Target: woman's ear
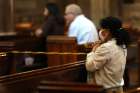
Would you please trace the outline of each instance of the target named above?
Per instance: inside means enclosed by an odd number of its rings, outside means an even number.
[[[99,36],[101,40],[101,41],[105,41],[109,34],[109,31],[106,29],[101,29],[99,32]]]
[[[104,41],[104,35],[105,35],[103,30],[101,29],[99,32],[99,37],[101,41]]]

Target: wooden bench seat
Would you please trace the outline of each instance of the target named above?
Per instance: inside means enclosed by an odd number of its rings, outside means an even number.
[[[46,86],[46,82],[48,82],[47,84],[51,84],[50,85],[46,87],[51,87],[49,89],[50,92],[46,92],[49,93],[62,93],[59,91],[65,91],[65,87],[66,88],[68,89],[67,92],[67,93],[70,93],[71,89],[76,92],[76,91],[79,93],[91,93],[91,90],[93,93],[101,93],[101,89],[102,90],[104,89],[100,87],[102,86],[98,86],[90,85],[86,84],[86,72],[84,64],[84,60],[83,62],[79,62],[66,64],[58,66],[51,67],[40,69],[30,71],[19,73],[14,74],[0,77],[0,93],[37,93],[41,91],[42,91],[42,85],[44,85],[44,82],[40,83],[42,82],[40,81],[45,81],[45,86]],[[51,89],[52,88],[56,87],[55,86],[59,87],[57,88],[59,92],[56,91]],[[60,88],[64,87],[64,90],[61,90]],[[56,84],[51,82],[57,82]],[[55,91],[56,92],[52,92],[53,91]],[[92,91],[97,91],[95,92]],[[59,82],[61,83],[58,83]]]
[[[84,62],[79,62],[77,63],[71,63],[63,65],[51,67],[40,69],[30,71],[19,73],[3,76],[0,77],[0,91],[4,91],[3,93],[33,93],[38,90],[37,89],[37,88],[42,80],[52,81],[56,81],[73,82],[85,82],[86,80],[86,73],[85,69]],[[0,92],[1,93],[3,92]]]
[[[38,89],[39,93],[105,93],[105,92],[102,86],[93,85],[84,83],[77,83],[71,82],[67,83],[63,82],[54,82],[46,81],[42,81],[38,87]]]

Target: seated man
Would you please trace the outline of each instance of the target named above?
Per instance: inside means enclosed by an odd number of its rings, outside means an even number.
[[[69,24],[68,32],[68,36],[71,37],[76,37],[77,39],[77,41],[79,45],[91,42],[94,42],[98,40],[98,35],[95,25],[91,22],[93,21],[91,21],[82,14],[82,10],[81,10],[80,6],[79,6],[75,4],[71,4],[67,6],[65,10],[65,17],[67,24],[68,26]]]

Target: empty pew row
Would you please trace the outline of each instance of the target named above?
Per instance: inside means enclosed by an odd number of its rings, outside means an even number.
[[[1,67],[0,72],[3,72],[2,74],[0,73],[0,75],[12,74],[14,73],[26,71],[40,68],[59,65],[68,63],[75,62],[81,60],[85,60],[86,54],[90,49],[85,47],[84,45],[78,46],[75,38],[74,37],[60,36],[55,36],[51,35],[53,36],[48,36],[47,43],[42,42],[42,38],[30,37],[23,37],[17,40],[16,41],[14,37],[10,42],[9,40],[1,41],[0,42],[0,52],[10,52],[4,56],[0,57],[0,63],[4,65],[0,66],[5,68],[3,70]],[[55,53],[50,55],[45,53],[43,54],[25,53],[20,53],[21,50],[21,52],[23,51],[44,52],[53,52]],[[32,59],[33,62],[31,62],[32,64],[30,65],[25,61],[29,59]],[[15,50],[20,52],[18,53],[12,53],[9,51],[16,51]],[[56,53],[65,53],[63,54],[54,54]],[[5,72],[6,66],[8,70],[6,71]],[[82,53],[80,54],[75,54],[77,53]],[[66,54],[69,53],[71,54]],[[9,67],[10,66],[12,67]]]
[[[57,66],[53,66],[51,67],[34,70],[20,73],[13,74],[11,75],[1,76],[0,79],[0,93],[43,93],[41,88],[42,84],[41,81],[50,82],[52,83],[48,83],[47,87],[51,86],[48,91],[51,91],[46,93],[55,93],[55,92],[51,92],[53,91],[52,86],[59,86],[59,84],[64,87],[64,86],[68,88],[68,89],[72,89],[72,91],[76,91],[72,93],[74,93],[78,92],[79,93],[91,93],[90,90],[91,87],[91,91],[96,91],[92,93],[102,93],[103,89],[101,86],[89,85],[86,84],[86,72],[84,64],[86,62],[82,61],[84,62],[79,62],[66,64]],[[59,82],[61,83],[56,83],[56,85],[52,82]],[[69,90],[68,91],[67,89],[67,93],[70,93]],[[78,86],[76,89],[75,87],[78,85]],[[64,90],[61,91],[65,91],[65,89]],[[59,93],[57,91],[56,93]],[[78,84],[75,84],[76,83]],[[83,91],[85,92],[82,92]]]
[[[14,39],[11,39],[11,42],[9,39],[7,40],[0,41],[0,67],[3,67],[1,68],[0,69],[0,75],[4,75],[12,73],[16,73],[17,71],[17,67],[21,67],[21,68],[25,67],[26,64],[25,63],[26,57],[29,57],[34,59],[34,64],[39,63],[44,63],[43,65],[45,66],[46,63],[47,65],[46,60],[41,60],[38,62],[36,61],[39,61],[35,59],[39,58],[37,59],[42,59],[42,57],[38,57],[37,55],[29,54],[25,54],[27,53],[23,54],[20,53],[16,54],[15,54],[10,51],[32,51],[36,52],[39,51],[43,51],[39,48],[40,46],[41,38],[31,37],[26,37],[26,38],[24,37],[23,39],[23,37],[19,39],[12,38]],[[32,65],[32,69],[34,69],[33,67]],[[20,72],[19,70],[18,72]],[[46,58],[46,55],[45,56]]]

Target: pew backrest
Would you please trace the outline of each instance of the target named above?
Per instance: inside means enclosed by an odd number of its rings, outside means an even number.
[[[93,85],[91,84],[82,83],[68,82],[70,83],[62,82],[54,82],[46,81],[42,81],[38,87],[38,89],[39,93],[103,93],[105,92],[102,86]]]
[[[76,39],[75,37],[71,37],[60,35],[51,35],[47,37],[47,50],[48,52],[52,52],[67,53],[76,53],[78,52],[78,48]],[[68,54],[60,54],[62,55],[56,54],[57,55],[53,54],[55,55],[47,55],[48,59],[47,61],[48,65],[49,66],[53,66],[57,65],[66,64],[66,62],[69,63],[78,61],[78,55]],[[53,63],[54,62],[56,63]]]
[[[73,82],[85,82],[86,80],[86,73],[85,69],[84,62],[79,63],[75,62],[77,63],[71,63],[58,66],[51,67],[40,69],[30,71],[19,73],[9,75],[5,76],[1,76],[0,79],[0,85],[3,87],[0,87],[0,90],[3,90],[8,91],[4,93],[34,93],[37,89],[38,84],[39,86],[40,81],[44,80],[51,81],[56,81]]]

